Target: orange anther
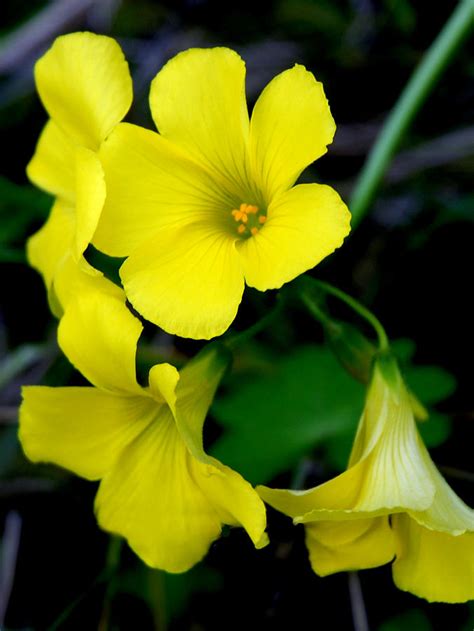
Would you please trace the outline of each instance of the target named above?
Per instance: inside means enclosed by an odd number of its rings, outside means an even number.
[[[259,229],[256,227],[252,227],[251,229],[251,233],[252,235],[256,235],[258,233]]]
[[[260,224],[264,224],[266,222],[267,218],[268,217],[264,215],[260,215],[262,216],[259,216],[258,220]]]
[[[243,213],[241,219],[241,220],[243,223],[247,223],[248,222],[248,218],[247,214]]]
[[[258,207],[254,205],[248,205],[246,212],[249,214],[256,214],[258,211]]]
[[[246,231],[246,227],[242,224],[240,225],[239,225],[238,229],[238,233],[241,234],[242,234]]]

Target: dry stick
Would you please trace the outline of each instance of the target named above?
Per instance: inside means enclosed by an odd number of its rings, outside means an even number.
[[[352,214],[354,228],[367,213],[374,199],[381,182],[401,139],[431,92],[435,84],[452,59],[459,46],[472,30],[474,13],[474,0],[461,0],[456,8],[410,78],[382,129],[360,174],[349,204]]]
[[[370,631],[369,628],[365,605],[361,586],[359,577],[357,572],[348,572],[348,584],[353,620],[354,631]]]
[[[14,511],[10,511],[6,516],[0,565],[0,629],[4,629],[6,613],[13,586],[21,533],[22,520],[19,514]]]
[[[35,50],[49,43],[50,39],[63,31],[66,27],[80,19],[98,0],[56,0],[15,31],[2,39],[0,45],[0,73],[8,73],[23,64],[25,60],[33,54]]]

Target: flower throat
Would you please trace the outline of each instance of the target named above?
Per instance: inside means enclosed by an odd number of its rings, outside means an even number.
[[[267,219],[266,215],[262,213],[256,205],[245,203],[241,203],[239,209],[235,209],[231,211],[231,215],[237,223],[237,233],[244,236],[256,235]]]

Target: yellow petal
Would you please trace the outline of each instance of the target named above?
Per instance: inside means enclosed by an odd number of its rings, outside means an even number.
[[[361,463],[327,482],[311,489],[301,491],[297,490],[273,489],[263,486],[257,486],[257,492],[270,506],[300,522],[306,523],[318,518],[320,512],[319,520],[331,519],[330,513],[334,513],[333,519],[348,519],[352,510],[356,505],[365,474],[364,463]],[[354,518],[361,518],[355,514]]]
[[[407,515],[397,515],[392,520],[398,543],[397,558],[393,566],[393,577],[396,585],[401,589],[412,593],[431,602],[459,603],[474,599],[474,533],[455,536],[430,530],[418,524]]]
[[[465,504],[456,494],[442,476],[430,458],[427,451],[426,456],[429,461],[431,477],[435,485],[435,494],[434,499],[430,507],[426,510],[421,512],[409,511],[410,516],[421,525],[429,529],[443,532],[453,535],[460,535],[467,531],[474,531],[474,511]]]
[[[52,208],[49,218],[41,228],[27,242],[27,255],[30,265],[40,272],[49,291],[54,279],[58,265],[70,249],[75,229],[74,210],[69,204],[57,199]]]
[[[237,247],[242,263],[247,284],[261,291],[277,288],[314,266],[340,246],[350,229],[350,216],[349,211],[336,192],[328,186],[310,184],[297,186],[275,198],[268,208],[268,219],[261,229],[253,237],[238,242]]]
[[[73,252],[76,260],[79,259],[91,241],[97,225],[104,203],[106,194],[104,176],[100,161],[96,153],[83,147],[77,147],[75,156],[76,165],[76,204],[75,208],[76,224],[75,239]]]
[[[331,143],[336,129],[322,85],[301,64],[280,74],[271,81],[262,93],[253,110],[250,128],[250,149],[253,161],[253,171],[268,203],[277,192],[289,188],[296,180],[303,169],[326,152],[327,145]]]
[[[27,174],[32,183],[51,194],[73,203],[75,199],[74,145],[54,122],[50,120],[45,126],[41,134],[34,154],[27,167]]]
[[[350,521],[336,522],[321,522],[305,525],[306,543],[312,568],[320,576],[325,576],[337,572],[373,568],[389,562],[393,559],[395,551],[394,539],[387,516]]]
[[[204,458],[199,461],[193,458],[191,462],[193,477],[219,516],[221,522],[225,524],[244,527],[252,541],[257,548],[261,548],[268,544],[268,538],[265,532],[266,524],[266,517],[265,506],[252,486],[237,473],[213,458],[207,457],[208,464],[204,463]]]
[[[97,291],[91,290],[78,295],[77,299],[69,302],[58,329],[58,339],[62,350],[75,367],[94,385],[113,392],[143,394],[143,390],[136,382],[135,359],[137,343],[143,328],[141,324],[126,307],[123,292],[109,281],[107,281],[108,291]]]
[[[179,379],[179,374],[176,368],[169,364],[164,363],[153,366],[149,372],[149,384],[150,390],[155,400],[161,403],[166,403],[169,407],[172,413],[175,414],[176,408],[176,389]]]
[[[249,185],[246,164],[246,150],[248,139],[249,122],[245,96],[245,66],[238,54],[227,48],[191,49],[177,55],[168,62],[153,80],[150,92],[150,105],[154,121],[160,133],[184,149],[200,163],[232,184],[236,193],[246,193]]]
[[[256,547],[262,547],[269,542],[265,533],[266,517],[264,504],[250,484],[237,473],[205,453],[203,447],[203,425],[217,388],[231,360],[230,352],[222,345],[215,343],[208,346],[189,362],[180,373],[180,379],[177,387],[176,426],[184,442],[192,455],[192,469],[194,478],[209,500],[223,523],[244,526]]]
[[[391,359],[385,362],[393,368],[393,376],[392,383],[388,383],[383,373],[381,359],[376,365],[368,393],[365,408],[358,429],[349,464],[366,461],[367,465],[363,483],[357,505],[358,510],[374,510],[382,506],[395,512],[410,510],[425,510],[431,506],[435,493],[435,482],[433,475],[432,462],[419,436],[413,413],[411,400],[395,363]]]
[[[219,221],[222,214],[230,216],[231,209],[235,207],[236,200],[211,178],[205,170],[193,162],[169,142],[154,132],[125,123],[118,126],[101,148],[100,155],[106,178],[107,198],[94,240],[96,247],[112,256],[127,256],[138,246],[162,228],[208,218]]]
[[[62,316],[69,302],[77,296],[82,294],[89,290],[93,290],[105,293],[109,293],[111,284],[103,275],[103,274],[94,268],[82,257],[77,261],[74,259],[71,248],[59,263],[56,269],[53,286],[51,292],[52,296],[51,298],[59,308],[59,312],[53,311],[58,317]]]
[[[180,378],[177,388],[176,423],[179,431],[190,452],[198,459],[204,462],[211,462],[210,458],[205,453],[203,447],[203,425],[218,386],[232,359],[231,355],[227,348],[218,343],[209,344],[190,361],[186,364],[180,373]]]
[[[169,411],[161,414],[152,425],[125,449],[113,470],[102,479],[96,499],[96,510],[99,523],[104,529],[124,536],[132,548],[148,565],[171,572],[184,572],[203,558],[212,542],[218,537],[221,531],[221,521],[212,505],[207,499],[192,475],[191,457],[178,432]]]
[[[151,420],[151,415],[155,413],[153,402],[149,399],[141,397],[122,397],[99,391],[95,388],[81,387],[52,388],[37,386],[28,386],[23,388],[23,400],[20,410],[20,422],[19,437],[25,453],[29,459],[35,462],[51,462],[68,469],[87,479],[99,479],[110,469],[124,447],[138,435]]]
[[[367,467],[357,506],[359,510],[370,511],[382,507],[389,509],[395,512],[407,510],[424,510],[432,504],[435,492],[435,485],[430,473],[428,461],[429,457],[423,450],[420,439],[416,432],[416,428],[409,425],[404,426],[401,422],[394,425],[383,434],[377,447],[367,459]]]
[[[239,261],[234,245],[234,239],[222,230],[205,223],[198,223],[176,228],[163,229],[147,242],[135,250],[121,268],[121,277],[128,298],[137,311],[147,319],[171,334],[198,339],[207,339],[222,334],[229,326],[235,317],[243,293],[244,283]]]
[[[50,49],[40,58],[35,67],[35,76],[37,88],[44,106],[53,120],[75,143],[95,150],[127,112],[132,100],[132,85],[127,63],[119,46],[116,41],[108,37],[85,32],[79,32],[58,37]]]

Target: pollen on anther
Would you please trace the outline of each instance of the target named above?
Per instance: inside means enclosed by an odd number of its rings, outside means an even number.
[[[256,227],[252,227],[251,230],[250,229],[252,235],[256,235],[259,231],[260,230]]]
[[[238,230],[237,228],[239,234],[243,234],[246,230],[246,229],[245,225],[241,224],[240,226],[239,224]]]
[[[260,215],[258,219],[258,220],[260,224],[264,224],[267,220],[267,216],[265,215]]]

